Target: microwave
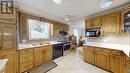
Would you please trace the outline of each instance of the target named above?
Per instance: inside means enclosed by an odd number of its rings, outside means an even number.
[[[85,36],[88,37],[99,37],[101,32],[99,31],[101,30],[88,30],[85,32]]]

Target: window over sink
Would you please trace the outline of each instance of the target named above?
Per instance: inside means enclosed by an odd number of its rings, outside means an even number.
[[[28,30],[29,36],[29,40],[36,40],[45,39],[49,39],[51,34],[51,24],[47,23],[48,22],[43,22],[36,20],[28,19],[28,26],[29,32]]]

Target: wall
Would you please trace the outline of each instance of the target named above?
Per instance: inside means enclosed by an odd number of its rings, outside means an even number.
[[[70,35],[74,34],[74,29],[78,29],[79,32],[78,37],[82,36],[81,35],[85,36],[85,21],[83,20],[78,20],[76,21],[71,21],[69,24],[69,33]],[[79,39],[78,38],[78,40],[79,40]]]
[[[52,34],[56,34],[59,33],[60,28],[63,28],[61,26],[64,25],[63,27],[67,27],[65,28],[66,32],[68,30],[67,25],[68,27],[68,25],[58,22],[51,20],[39,17],[25,13],[21,12],[19,12],[19,43],[20,43],[24,40],[26,40],[26,42],[35,42],[39,41],[37,42],[45,41],[47,40],[40,40],[42,39],[38,40],[29,40],[28,35],[28,30],[27,23],[28,25],[27,20],[28,19],[32,19],[40,21],[47,22],[51,24],[53,24],[53,28],[53,32],[57,32]],[[59,26],[61,27],[57,26],[57,25],[61,25]],[[55,25],[56,27],[55,29],[54,27]],[[49,40],[51,39],[46,39]],[[51,37],[53,37],[52,35]]]
[[[121,44],[129,44],[130,46],[130,35],[126,34],[123,34],[119,35],[109,35],[101,37],[93,38],[95,37],[87,38],[86,37],[86,41],[93,42],[103,42],[108,43]]]

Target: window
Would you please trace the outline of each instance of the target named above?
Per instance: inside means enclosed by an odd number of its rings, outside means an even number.
[[[43,39],[49,39],[50,37],[51,32],[50,34],[51,31],[51,25],[49,23],[37,21],[38,20],[33,20],[29,19],[28,21],[29,35],[29,40]]]

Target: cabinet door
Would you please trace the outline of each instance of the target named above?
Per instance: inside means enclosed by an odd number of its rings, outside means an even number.
[[[124,69],[123,66],[124,68],[123,58],[122,57],[124,56],[119,56],[113,55],[112,57],[111,55],[110,62],[110,70],[115,73],[126,73],[122,70]]]
[[[102,29],[103,27],[103,32],[104,36],[106,34],[118,34],[119,32],[119,13],[114,14],[116,13],[109,15],[105,16],[101,19],[103,19],[103,24]]]
[[[84,60],[90,63],[94,64],[94,48],[92,47],[84,47]]]
[[[93,23],[92,27],[95,28],[102,26],[101,25],[101,17],[97,17],[93,19],[93,22],[92,25]]]
[[[107,70],[109,70],[109,54],[108,53],[100,52],[95,51],[95,65],[96,65]]]
[[[15,25],[7,24],[3,24],[2,23],[1,28],[2,34],[1,32],[2,36],[2,49],[15,49],[16,47],[16,29]],[[8,46],[7,47],[7,45],[8,45]]]
[[[45,46],[43,52],[44,56],[43,54],[44,58],[43,56],[44,59],[44,63],[45,62],[52,60],[52,46]]]
[[[7,65],[6,69],[7,68],[6,70],[8,70],[5,72],[10,73],[16,73],[16,63],[15,52],[14,52],[10,50],[6,51],[1,51],[0,54],[0,58],[3,59],[8,59]]]
[[[44,56],[43,52],[43,48],[42,47],[40,48],[34,48],[37,49],[38,51],[34,51],[34,66],[35,66],[39,65],[43,63],[43,56]],[[39,49],[40,50],[38,50],[38,49]]]
[[[88,28],[91,28],[92,24],[92,21],[91,20],[86,20],[85,23],[86,30]]]
[[[124,8],[121,13],[121,25],[120,32],[122,33],[126,32],[124,33],[130,33],[130,23],[129,25],[130,21],[130,16],[129,18],[130,10],[130,6],[125,8]]]

